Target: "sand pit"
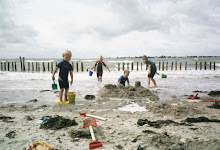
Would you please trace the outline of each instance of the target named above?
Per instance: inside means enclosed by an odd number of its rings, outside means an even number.
[[[51,119],[47,120],[42,124],[41,123],[40,129],[46,129],[44,130],[48,129],[57,130],[67,127],[78,125],[78,123],[74,120],[67,119],[61,116],[54,116],[56,117],[46,116],[50,118]],[[42,119],[44,118],[46,117],[42,117]]]
[[[153,101],[159,100],[157,99],[159,98],[155,95],[148,89],[141,86],[136,88],[132,86],[118,86],[110,84],[106,84],[99,92],[99,95],[102,97],[106,97],[123,98],[136,98],[134,97],[148,98]]]

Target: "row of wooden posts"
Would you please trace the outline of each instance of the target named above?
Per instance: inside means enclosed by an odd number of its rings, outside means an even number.
[[[21,71],[40,71],[40,63],[38,62],[28,62],[28,64],[27,69],[24,62],[25,62],[24,58],[22,59],[20,59]],[[13,71],[17,71],[17,66],[16,62],[7,62],[1,62],[1,71]],[[52,62],[46,62],[48,63],[42,62],[42,71],[53,71],[54,67],[54,63]],[[167,70],[169,69],[168,62],[159,62],[158,70],[163,70],[161,71]],[[200,69],[201,71],[204,66],[204,70],[207,70],[207,63],[205,60],[204,65],[201,61],[199,65],[198,65],[197,61],[195,65],[195,70],[196,70]],[[132,71],[133,69],[134,71],[134,64],[132,61],[131,65],[131,69],[129,68],[130,64],[129,63],[125,64],[123,61],[122,65],[122,70],[123,70],[127,69]],[[77,61],[76,64],[76,72],[79,72],[79,69],[83,72],[84,71],[83,62],[81,62],[80,68],[79,68],[79,64]],[[177,70],[178,66],[177,62],[171,62],[170,70]],[[179,70],[182,70],[182,62],[179,62]],[[212,70],[212,62],[209,62],[209,70]],[[120,71],[121,69],[120,67],[121,65],[122,64],[118,63],[118,71]],[[139,62],[135,62],[137,63],[136,69],[139,70],[139,66]],[[141,64],[140,69],[141,70],[143,70],[143,63],[140,63]],[[187,70],[187,62],[185,62],[185,70]],[[213,62],[213,68],[215,71],[215,62]],[[74,68],[75,68],[74,64],[72,61],[73,70],[75,70]],[[12,69],[10,70],[10,63],[11,63],[11,65]],[[57,61],[55,64],[57,65]],[[127,68],[125,68],[126,66],[127,64]],[[147,71],[147,67],[146,65],[146,69]],[[85,70],[88,71],[88,69]]]

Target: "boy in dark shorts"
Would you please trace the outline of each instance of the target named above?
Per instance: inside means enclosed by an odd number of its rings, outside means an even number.
[[[119,80],[118,78],[118,83],[116,84],[120,85],[121,83],[121,85],[125,86],[125,82],[127,81],[128,86],[129,84],[129,78],[128,77],[130,73],[130,71],[126,69],[125,71],[124,69],[124,75],[120,76]]]
[[[73,71],[72,66],[69,62],[71,58],[72,54],[69,50],[65,50],[63,53],[63,60],[60,62],[59,62],[54,71],[52,76],[52,80],[56,79],[55,78],[55,74],[59,67],[60,70],[59,75],[59,76],[58,80],[60,88],[59,96],[60,100],[60,103],[65,103],[62,101],[63,93],[64,89],[65,89],[64,96],[64,101],[67,101],[67,93],[69,89],[68,73],[69,74],[70,72],[71,82],[70,80],[70,85],[72,85],[73,81]]]
[[[155,73],[159,75],[159,73],[157,73],[157,68],[155,64],[151,61],[149,61],[147,56],[145,54],[142,58],[142,61],[144,64],[145,62],[148,67],[148,82],[147,80],[148,84],[148,89],[150,86],[150,80],[155,84],[153,85],[157,86],[156,82],[153,78],[155,74]]]
[[[108,67],[103,61],[103,57],[101,55],[98,59],[98,62],[97,60],[95,64],[91,69],[91,70],[95,68],[97,65],[97,71],[96,69],[97,73],[97,78],[99,82],[102,82],[103,69],[103,65],[107,68],[110,73],[110,71]]]

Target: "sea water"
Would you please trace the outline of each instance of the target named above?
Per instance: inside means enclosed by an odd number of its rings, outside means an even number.
[[[155,79],[158,86],[155,88],[151,82],[150,88],[154,93],[158,95],[160,101],[166,101],[171,100],[175,97],[180,100],[186,100],[190,94],[197,94],[192,91],[203,91],[220,90],[220,63],[219,58],[215,58],[216,64],[216,70],[209,70],[207,64],[207,70],[195,70],[194,66],[186,70],[182,67],[182,71],[178,70],[159,71],[160,75],[155,75],[154,79]],[[55,100],[59,94],[52,90],[52,74],[49,72],[16,72],[0,71],[0,105],[4,105],[8,104],[19,105],[27,104],[29,100],[38,99],[38,105],[43,104],[47,104],[51,105],[55,104]],[[89,72],[74,72],[74,79],[73,84],[70,88],[70,91],[76,92],[76,104],[85,101],[84,97],[88,94],[97,96],[100,89],[106,84],[116,84],[118,79],[123,73],[123,71],[117,71],[117,64],[123,62],[135,62],[140,59],[106,59],[106,63],[112,71],[110,72],[104,70],[102,83],[98,83],[95,71],[93,76],[89,76]],[[131,71],[129,78],[131,85],[134,85],[135,81],[141,81],[141,86],[147,87],[147,70],[143,69],[141,72],[139,65],[139,71],[135,70]],[[89,60],[84,59],[80,61],[88,62],[88,68],[93,66],[96,60]],[[199,96],[208,96],[207,93],[199,93]],[[168,78],[161,78],[161,73],[162,74],[166,74]],[[45,62],[45,60],[28,60],[31,61],[40,61]],[[58,72],[55,77],[57,82],[58,76]],[[46,61],[52,62],[52,59],[47,59]],[[195,60],[190,58],[191,61],[193,61],[192,66]]]

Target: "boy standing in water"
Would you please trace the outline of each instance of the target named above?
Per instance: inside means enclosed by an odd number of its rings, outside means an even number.
[[[145,54],[142,58],[142,61],[144,64],[145,62],[148,67],[148,79],[147,84],[148,82],[148,89],[150,86],[150,80],[155,84],[153,85],[157,86],[156,82],[153,78],[155,74],[155,73],[159,75],[159,73],[157,73],[157,68],[155,64],[151,61],[149,61],[147,56]]]
[[[126,80],[129,87],[129,81],[128,77],[130,73],[130,71],[126,69],[125,71],[124,69],[124,75],[120,76],[119,80],[118,78],[118,84],[117,82],[118,85],[122,84],[124,87],[125,85]]]
[[[103,65],[107,68],[110,73],[109,67],[108,69],[107,65],[103,62],[103,58],[101,55],[98,59],[98,62],[97,60],[95,64],[91,69],[91,70],[95,68],[97,65],[97,71],[96,69],[97,73],[97,78],[99,82],[102,82],[103,69]]]
[[[71,81],[70,80],[70,85],[72,85],[73,81],[73,71],[72,66],[69,62],[71,58],[72,54],[69,50],[65,50],[62,55],[63,55],[63,60],[60,62],[59,62],[54,71],[52,76],[52,80],[56,79],[55,78],[55,74],[59,67],[60,73],[59,71],[59,76],[58,80],[60,88],[59,96],[60,100],[60,103],[64,103],[66,101],[67,101],[67,93],[69,89],[68,73],[70,73]],[[64,89],[65,89],[64,96],[64,102],[62,100],[63,94]]]

